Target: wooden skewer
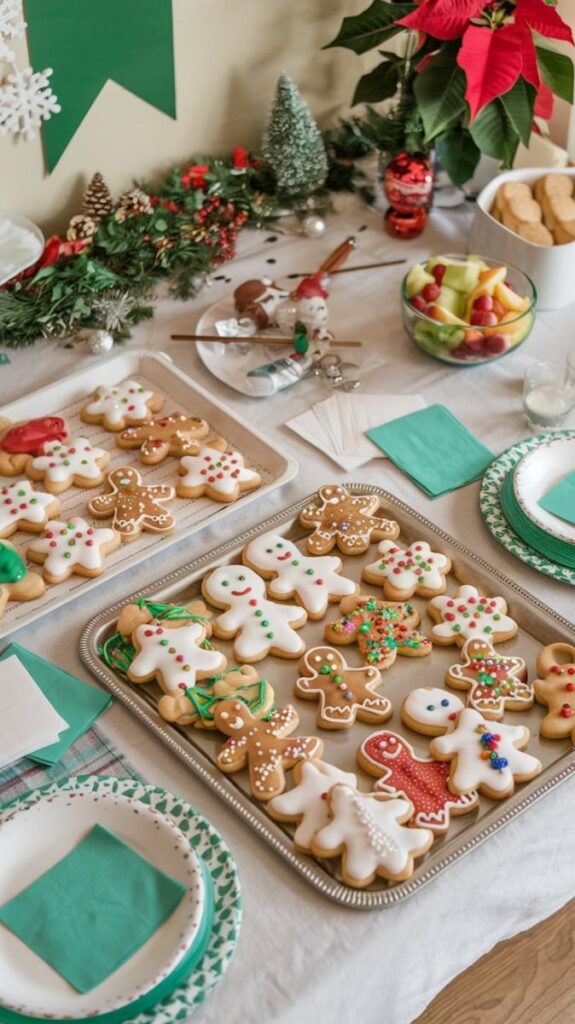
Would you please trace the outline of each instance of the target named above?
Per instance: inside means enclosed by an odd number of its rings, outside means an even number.
[[[337,274],[342,274],[375,268],[392,266],[406,263],[407,259],[399,259],[389,261],[376,263],[372,263],[338,269],[329,272],[330,276]],[[291,273],[284,276],[288,279],[311,276],[311,272],[300,272],[298,273]]]
[[[183,334],[171,334],[171,340],[180,340],[199,341],[211,343],[218,342],[226,344],[233,343],[246,343],[264,345],[282,345],[284,346],[293,344],[293,338],[289,337],[259,336],[240,336],[224,337],[217,335]],[[331,340],[329,343],[330,347],[361,347],[363,343],[357,340]],[[310,339],[310,345],[314,345],[314,339]]]
[[[346,240],[337,247],[323,262],[316,273],[324,272],[329,274],[336,272],[339,267],[344,263],[354,250],[356,245],[356,241],[355,236],[349,236]]]

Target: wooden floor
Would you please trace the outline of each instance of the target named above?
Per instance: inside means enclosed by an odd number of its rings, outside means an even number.
[[[575,900],[549,918],[532,929],[499,945],[457,978],[440,993],[414,1024],[575,1024]]]

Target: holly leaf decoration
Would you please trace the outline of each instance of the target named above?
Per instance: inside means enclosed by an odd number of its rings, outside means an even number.
[[[410,29],[420,31],[441,40],[453,40],[462,36],[468,26],[469,20],[480,15],[486,0],[424,0],[414,12],[404,17],[399,21],[400,25]]]
[[[481,152],[468,130],[460,125],[451,128],[438,137],[435,144],[438,158],[441,165],[447,172],[454,185],[461,185],[472,178],[480,158]]]
[[[343,47],[351,50],[357,54],[362,54],[388,40],[405,29],[403,25],[397,23],[399,19],[415,10],[416,5],[412,3],[389,3],[384,0],[373,0],[369,8],[357,15],[344,18],[339,32],[333,41],[327,44],[323,48]]]
[[[535,46],[537,59],[543,80],[553,93],[572,104],[574,96],[574,71],[572,62],[567,56],[547,47]]]
[[[500,99],[496,99],[488,105],[483,108],[469,127],[469,131],[475,143],[483,153],[500,161],[506,169],[511,167],[519,144],[520,138],[513,126]]]
[[[457,56],[457,62],[465,73],[467,82],[466,97],[470,107],[472,120],[476,118],[480,111],[492,101],[511,90],[521,73],[523,64],[522,49],[526,42],[525,36],[530,35],[523,25],[509,24],[497,30],[471,25],[465,33],[462,44]]]
[[[428,143],[444,131],[466,111],[465,89],[466,85],[465,75],[456,62],[457,48],[452,44],[446,44],[414,79],[414,92],[425,129],[425,138]]]
[[[537,95],[535,88],[520,76],[514,85],[508,92],[501,96],[501,101],[508,117],[515,131],[525,146],[528,146],[533,122],[534,107]]]
[[[398,87],[399,78],[398,61],[385,60],[374,69],[360,78],[355,90],[351,106],[361,103],[368,103],[379,102],[395,95]]]

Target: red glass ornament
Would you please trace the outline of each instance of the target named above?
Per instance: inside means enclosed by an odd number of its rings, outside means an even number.
[[[399,238],[414,238],[425,229],[432,200],[434,172],[430,159],[422,154],[410,154],[406,152],[400,152],[394,156],[385,168],[383,182],[384,190],[390,206],[385,215],[384,222],[389,233]]]

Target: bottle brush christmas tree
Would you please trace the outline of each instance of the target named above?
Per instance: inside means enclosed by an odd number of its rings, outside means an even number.
[[[328,168],[326,151],[320,131],[308,107],[294,82],[286,73],[282,73],[278,81],[262,139],[262,154],[274,177],[279,195],[284,195],[292,200],[297,197],[304,199],[324,184]]]

